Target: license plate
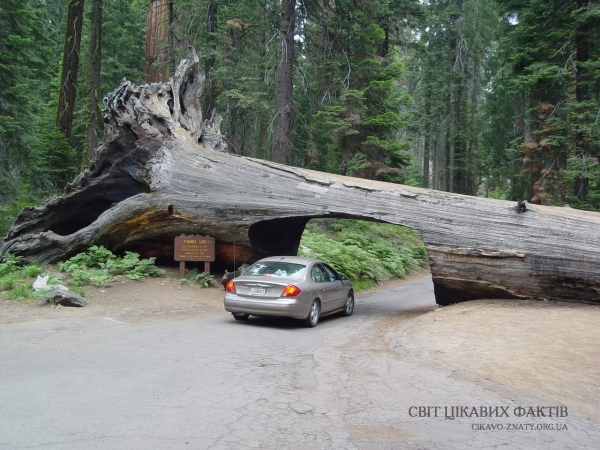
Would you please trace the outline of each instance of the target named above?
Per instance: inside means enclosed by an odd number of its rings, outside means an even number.
[[[252,287],[250,293],[250,295],[265,295],[266,291],[266,288],[262,287]]]

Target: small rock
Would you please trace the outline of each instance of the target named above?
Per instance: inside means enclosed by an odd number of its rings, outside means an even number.
[[[32,286],[33,290],[35,291],[47,289],[51,289],[50,288],[47,284],[48,280],[49,280],[49,276],[48,275],[43,277],[38,275]]]
[[[440,321],[443,319],[439,318],[434,318],[434,321]]]
[[[84,298],[79,295],[79,294],[72,292],[67,289],[66,291],[57,287],[51,291],[47,294],[46,299],[47,303],[52,303],[58,305],[76,307],[82,307],[87,304]]]

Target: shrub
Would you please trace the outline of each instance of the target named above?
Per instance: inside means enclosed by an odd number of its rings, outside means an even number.
[[[20,266],[17,264],[20,257],[16,257],[6,252],[0,265],[0,290],[9,291],[8,298],[18,300],[27,299],[33,297],[33,291],[31,287],[33,282],[32,278],[36,277],[43,273],[43,267],[37,263]]]
[[[3,258],[2,263],[0,263],[0,276],[7,275],[14,272],[18,269],[17,263],[17,258],[10,253],[6,253]]]
[[[213,286],[217,284],[217,280],[211,275],[204,272],[199,273],[197,269],[194,268],[187,273],[185,277],[182,281],[190,281],[200,285],[201,288],[208,288]]]
[[[21,269],[21,270],[24,276],[29,277],[36,277],[43,273],[43,269],[40,265],[36,264],[30,264],[25,266]]]
[[[27,299],[31,297],[33,293],[31,287],[26,284],[20,284],[9,293],[8,298],[15,300],[22,300]]]
[[[0,277],[0,287],[4,290],[12,290],[14,287],[16,282],[16,278],[15,274],[11,273]]]
[[[92,284],[98,286],[107,286],[118,276],[124,276],[130,279],[135,280],[141,279],[147,276],[157,277],[164,274],[166,271],[155,266],[155,258],[141,259],[139,254],[134,252],[125,252],[125,255],[121,258],[115,255],[103,246],[92,246],[87,251],[76,255],[66,261],[59,263],[58,268],[62,271],[71,273],[72,277],[70,283],[74,286],[82,286],[88,284]]]

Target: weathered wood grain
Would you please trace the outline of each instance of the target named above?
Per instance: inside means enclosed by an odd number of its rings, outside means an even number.
[[[427,248],[438,303],[443,304],[479,298],[551,298],[600,302],[600,214],[578,210],[525,204],[525,211],[512,202],[486,199],[317,172],[210,150],[203,147],[201,121],[197,116],[200,109],[186,108],[187,115],[173,111],[172,92],[186,92],[179,102],[198,98],[186,83],[176,89],[169,85],[121,86],[106,103],[105,117],[111,134],[88,169],[70,186],[65,196],[51,199],[42,206],[24,210],[8,234],[1,250],[44,262],[55,262],[95,244],[104,245],[114,251],[135,250],[146,256],[172,258],[174,236],[182,234],[202,234],[216,237],[216,263],[230,269],[234,255],[238,264],[272,254],[295,254],[306,222],[315,217],[342,217],[378,221],[407,226],[420,233]],[[197,63],[191,57],[185,70],[198,90]],[[211,139],[218,135],[213,128]]]

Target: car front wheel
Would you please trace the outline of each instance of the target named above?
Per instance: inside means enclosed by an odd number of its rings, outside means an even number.
[[[320,314],[320,306],[318,301],[314,299],[310,307],[308,316],[304,321],[305,325],[309,327],[315,327],[317,324],[319,320]]]

